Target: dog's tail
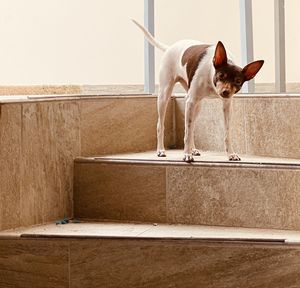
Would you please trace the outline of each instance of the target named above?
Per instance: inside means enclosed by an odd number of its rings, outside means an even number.
[[[143,32],[146,38],[149,42],[150,43],[154,46],[163,51],[167,50],[168,46],[156,40],[155,39],[144,27],[135,20],[133,19],[131,19]]]

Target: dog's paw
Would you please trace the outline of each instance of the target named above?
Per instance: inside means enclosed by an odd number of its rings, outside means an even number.
[[[190,154],[185,154],[183,160],[188,163],[194,162],[194,159],[192,155]]]
[[[160,150],[158,151],[157,152],[157,156],[160,157],[166,157],[166,153],[165,150]]]
[[[197,149],[192,149],[192,155],[195,156],[201,156],[201,154],[199,150]]]
[[[229,155],[229,161],[241,161],[241,159],[238,155],[234,153],[234,154]]]

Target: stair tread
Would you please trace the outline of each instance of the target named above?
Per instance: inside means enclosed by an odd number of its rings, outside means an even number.
[[[183,150],[166,150],[167,156],[165,157],[157,157],[155,151],[150,151],[135,153],[130,153],[109,155],[88,157],[79,157],[75,160],[78,162],[91,162],[134,163],[164,164],[173,165],[171,164],[190,165],[204,165],[240,167],[248,167],[246,166],[255,167],[277,167],[300,168],[300,159],[282,158],[266,157],[247,155],[241,155],[242,161],[229,161],[225,153],[211,152],[202,152],[200,156],[194,156],[194,163],[187,163],[183,162]]]
[[[14,230],[0,231],[0,238],[20,237],[55,238],[123,238],[146,239],[194,239],[203,240],[226,241],[274,242],[291,243],[300,243],[300,231],[269,229],[247,228],[224,227],[218,226],[190,225],[168,224],[152,224],[104,222],[83,222],[79,223],[71,223],[62,225],[48,224],[24,228],[19,228]]]

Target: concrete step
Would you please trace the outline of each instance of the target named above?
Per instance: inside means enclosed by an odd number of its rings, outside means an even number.
[[[74,216],[85,219],[118,220],[148,222],[212,225],[240,227],[270,228],[300,230],[300,161],[296,159],[284,159],[242,156],[242,162],[229,162],[225,155],[207,152],[196,158],[195,163],[189,164],[182,161],[183,152],[178,150],[169,150],[166,158],[157,158],[154,151],[140,153],[115,155],[102,157],[77,158],[75,162],[74,195]]]
[[[299,286],[300,280],[299,272],[300,266],[300,232],[273,230],[180,225],[163,225],[120,223],[76,223],[61,225],[51,224],[8,231],[0,232],[0,287],[73,287],[104,287],[108,288],[123,287],[206,287],[210,288],[263,287],[290,288]]]

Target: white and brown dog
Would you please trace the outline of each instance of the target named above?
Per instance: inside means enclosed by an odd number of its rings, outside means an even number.
[[[249,64],[242,68],[234,64],[232,60],[228,58],[224,45],[220,41],[215,45],[204,44],[198,41],[192,40],[183,40],[175,43],[169,47],[157,41],[144,27],[134,20],[133,21],[144,33],[147,40],[153,45],[161,50],[165,51],[162,61],[159,77],[158,110],[157,137],[157,155],[160,157],[166,157],[164,146],[164,123],[167,105],[171,96],[174,85],[178,82],[183,86],[187,93],[185,112],[184,160],[188,162],[194,161],[193,156],[200,156],[199,150],[195,148],[194,139],[194,131],[195,121],[200,109],[201,101],[204,98],[220,98],[223,102],[223,107],[225,126],[225,145],[229,160],[236,161],[242,160],[234,151],[232,145],[230,131],[230,121],[232,96],[240,90],[244,82],[253,78],[261,68],[264,62],[263,60],[256,61]]]

